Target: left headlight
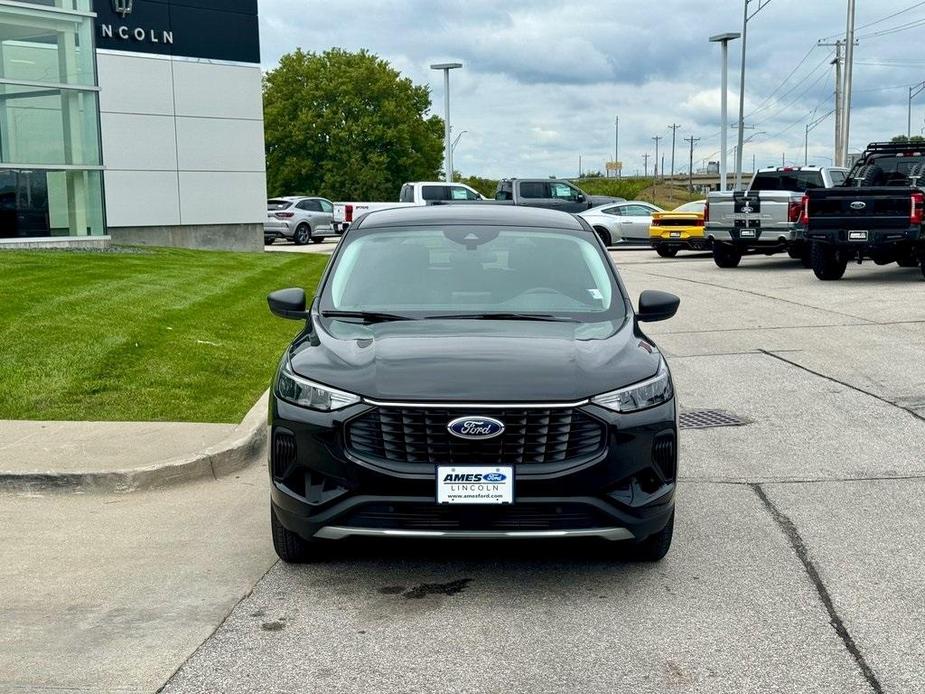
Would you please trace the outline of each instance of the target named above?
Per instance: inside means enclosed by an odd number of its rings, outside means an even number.
[[[673,388],[666,362],[663,358],[660,362],[657,374],[652,378],[630,386],[594,397],[590,400],[596,404],[617,412],[625,413],[639,411],[665,403],[673,397]]]
[[[277,393],[281,399],[299,406],[320,411],[334,411],[360,402],[361,398],[357,395],[328,387],[308,380],[294,374],[287,360],[279,374],[277,384]]]

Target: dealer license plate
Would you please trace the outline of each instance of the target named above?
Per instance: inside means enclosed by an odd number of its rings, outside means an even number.
[[[756,234],[755,230],[749,229],[744,229],[740,231],[740,236],[744,238],[755,238]]]
[[[862,241],[868,240],[868,230],[849,230],[849,240]]]
[[[670,237],[673,238],[680,238],[681,234],[681,232],[670,232]]]
[[[462,466],[437,466],[437,502],[441,504],[513,504],[514,470],[513,466]]]

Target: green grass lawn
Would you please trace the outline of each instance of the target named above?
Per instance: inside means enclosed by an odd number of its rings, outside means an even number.
[[[137,248],[132,252],[0,252],[0,419],[239,422],[268,385],[285,345],[301,329],[301,323],[274,318],[267,310],[265,295],[278,287],[301,286],[312,295],[328,256],[281,253],[256,254]]]

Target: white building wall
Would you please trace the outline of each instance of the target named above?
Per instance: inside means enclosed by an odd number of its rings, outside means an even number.
[[[262,224],[265,218],[266,184],[260,66],[218,63],[214,61],[106,51],[98,51],[103,162],[105,170],[107,221],[110,227]]]

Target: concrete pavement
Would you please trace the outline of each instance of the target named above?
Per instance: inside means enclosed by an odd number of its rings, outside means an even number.
[[[663,288],[683,296],[678,318],[646,327],[669,357],[682,407],[727,409],[751,421],[747,426],[684,432],[676,541],[666,561],[650,567],[621,563],[607,544],[477,544],[359,543],[342,546],[329,563],[296,567],[273,563],[267,519],[267,480],[261,463],[226,479],[120,496],[0,495],[0,689],[69,688],[154,691],[179,667],[164,691],[451,692],[512,691],[548,692],[917,693],[925,690],[924,554],[918,545],[925,529],[925,420],[925,281],[895,267],[850,266],[843,282],[822,283],[786,257],[744,259],[740,270],[720,271],[704,255],[666,260],[646,251],[614,254],[630,292]]]

